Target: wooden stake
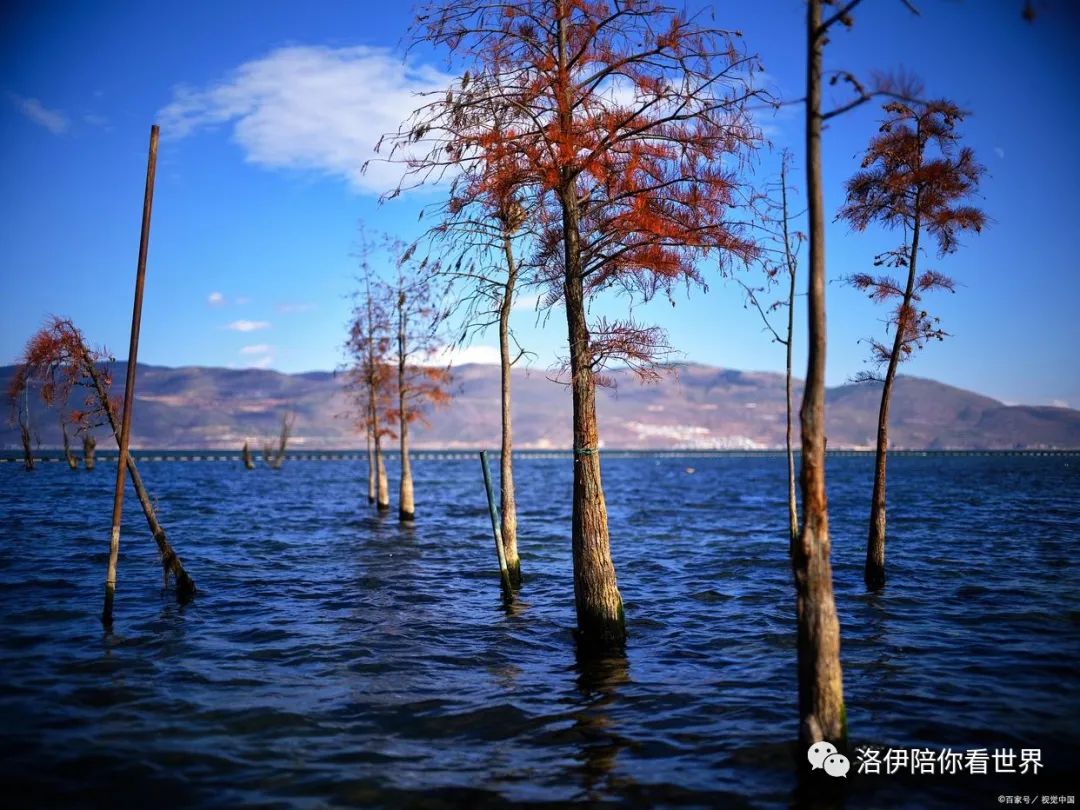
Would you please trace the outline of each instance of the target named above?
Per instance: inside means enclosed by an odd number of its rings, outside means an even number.
[[[111,628],[116,579],[124,490],[129,454],[130,426],[133,406],[138,344],[141,322],[141,314],[150,227],[159,132],[159,128],[155,123],[151,129],[135,290],[121,425],[117,470],[104,607],[101,620],[107,629]]]
[[[487,451],[480,451],[480,457],[492,527],[499,563],[503,595],[507,599],[512,599],[512,590],[509,572],[505,557],[501,535],[499,516],[493,493],[487,455]]]

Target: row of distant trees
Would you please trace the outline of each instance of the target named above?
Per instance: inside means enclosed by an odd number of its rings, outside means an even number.
[[[927,292],[954,289],[947,276],[921,267],[927,239],[944,255],[956,249],[958,233],[983,227],[984,215],[968,204],[983,171],[955,133],[964,112],[947,100],[926,100],[915,81],[879,76],[866,83],[847,71],[823,71],[824,46],[836,29],[850,26],[857,1],[808,0],[806,128],[806,232],[797,230],[788,205],[790,161],[785,156],[779,181],[757,189],[748,169],[764,142],[752,113],[781,103],[756,87],[757,61],[742,48],[739,35],[649,0],[617,4],[551,0],[458,0],[424,5],[411,28],[411,43],[439,48],[466,71],[447,90],[430,95],[400,130],[382,139],[379,159],[402,164],[404,179],[386,198],[425,184],[448,184],[449,194],[423,212],[432,225],[421,241],[430,255],[414,266],[454,291],[466,330],[498,325],[502,373],[502,535],[506,557],[520,586],[512,463],[510,368],[521,355],[508,322],[514,299],[524,285],[539,289],[542,309],[560,305],[567,321],[567,382],[573,402],[573,468],[572,548],[579,643],[588,650],[619,647],[627,633],[612,557],[601,471],[595,397],[613,363],[650,379],[668,348],[663,330],[628,318],[615,320],[589,316],[596,295],[613,290],[632,303],[673,296],[681,285],[705,287],[705,263],[724,275],[751,265],[764,269],[764,282],[745,283],[751,301],[787,350],[790,550],[797,600],[800,732],[806,741],[846,742],[837,619],[832,584],[825,475],[825,264],[821,145],[823,123],[876,98],[884,101],[884,119],[848,189],[839,217],[858,231],[875,224],[902,233],[901,246],[878,257],[876,273],[857,273],[847,280],[875,300],[891,303],[887,336],[870,342],[882,391],[866,571],[868,587],[884,583],[885,480],[889,403],[897,366],[914,351],[946,334],[923,306]],[[384,486],[377,483],[382,439],[397,431],[402,440],[402,515],[405,519],[409,411],[391,402],[390,356],[404,357],[404,343],[393,344],[391,287],[374,294],[368,265],[349,343],[367,405],[361,424],[372,442],[372,496],[382,505]],[[798,495],[792,444],[791,359],[798,256],[807,245],[808,369],[799,417],[801,446]],[[824,82],[849,86],[852,98],[833,110],[821,108]],[[769,304],[772,285],[786,280],[786,297]],[[771,323],[777,309],[786,312],[786,327]],[[412,247],[400,255],[416,263]]]

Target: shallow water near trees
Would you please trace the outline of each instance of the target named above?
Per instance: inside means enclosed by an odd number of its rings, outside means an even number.
[[[609,800],[639,805],[782,807],[835,789],[846,807],[989,806],[1001,795],[1058,794],[1080,752],[1080,629],[1074,548],[1080,526],[1080,456],[902,456],[890,459],[887,585],[880,594],[866,594],[862,579],[873,457],[828,458],[831,529],[848,720],[853,747],[1041,749],[1041,775],[939,776],[914,774],[871,777],[852,769],[846,781],[821,776],[798,785],[793,586],[787,554],[786,468],[783,455],[602,456],[614,558],[630,636],[625,656],[579,661],[575,654],[570,531],[571,459],[520,456],[515,466],[523,589],[512,607],[504,607],[480,468],[476,458],[414,461],[417,523],[404,526],[369,507],[364,462],[288,460],[280,471],[209,461],[139,463],[161,519],[200,591],[184,608],[163,592],[155,546],[137,509],[125,513],[113,634],[105,635],[98,620],[107,553],[112,464],[101,460],[93,473],[47,462],[30,474],[16,464],[0,464],[0,775],[9,800],[31,804],[195,806],[458,805]]]

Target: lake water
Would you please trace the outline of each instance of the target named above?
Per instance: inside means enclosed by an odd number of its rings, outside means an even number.
[[[91,473],[52,463],[26,474],[18,464],[0,464],[0,770],[4,804],[31,806],[491,806],[507,802],[620,802],[631,806],[744,807],[809,806],[831,789],[833,807],[996,807],[999,795],[1065,794],[1080,751],[1080,613],[1077,606],[1080,456],[903,456],[891,459],[887,589],[870,597],[861,585],[872,458],[830,457],[828,467],[834,563],[849,725],[853,745],[940,749],[1041,749],[1040,775],[890,775],[797,780],[794,598],[787,555],[785,465],[782,455],[704,457],[606,456],[602,461],[616,568],[626,608],[629,641],[625,657],[587,663],[576,659],[569,531],[571,460],[521,457],[516,466],[524,589],[510,610],[502,604],[478,460],[416,460],[417,522],[408,529],[369,510],[363,462],[289,460],[279,472],[221,462],[142,462],[139,466],[170,537],[199,586],[198,596],[183,609],[163,592],[154,544],[129,490],[121,552],[114,635],[104,635],[99,623],[115,465],[104,463]]]

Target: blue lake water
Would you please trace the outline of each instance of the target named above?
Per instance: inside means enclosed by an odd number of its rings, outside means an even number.
[[[169,536],[200,588],[195,601],[181,608],[163,591],[156,553],[133,493],[127,500],[113,635],[104,635],[99,622],[115,466],[106,462],[90,473],[52,462],[26,474],[18,464],[0,464],[0,773],[5,805],[42,806],[494,806],[504,803],[617,802],[632,806],[739,807],[810,806],[829,789],[835,807],[997,806],[997,795],[1063,794],[1080,753],[1079,456],[900,456],[889,461],[888,588],[878,596],[865,594],[862,577],[872,458],[829,457],[828,472],[834,567],[852,745],[940,749],[1040,749],[1041,774],[928,776],[920,773],[797,780],[794,598],[787,555],[785,462],[781,455],[715,456],[608,456],[602,460],[616,569],[627,612],[629,641],[625,657],[580,663],[575,656],[569,529],[571,460],[523,456],[516,466],[524,589],[512,609],[503,607],[478,460],[416,460],[417,525],[408,529],[369,510],[363,462],[289,460],[280,471],[221,462],[141,462],[142,473]]]

